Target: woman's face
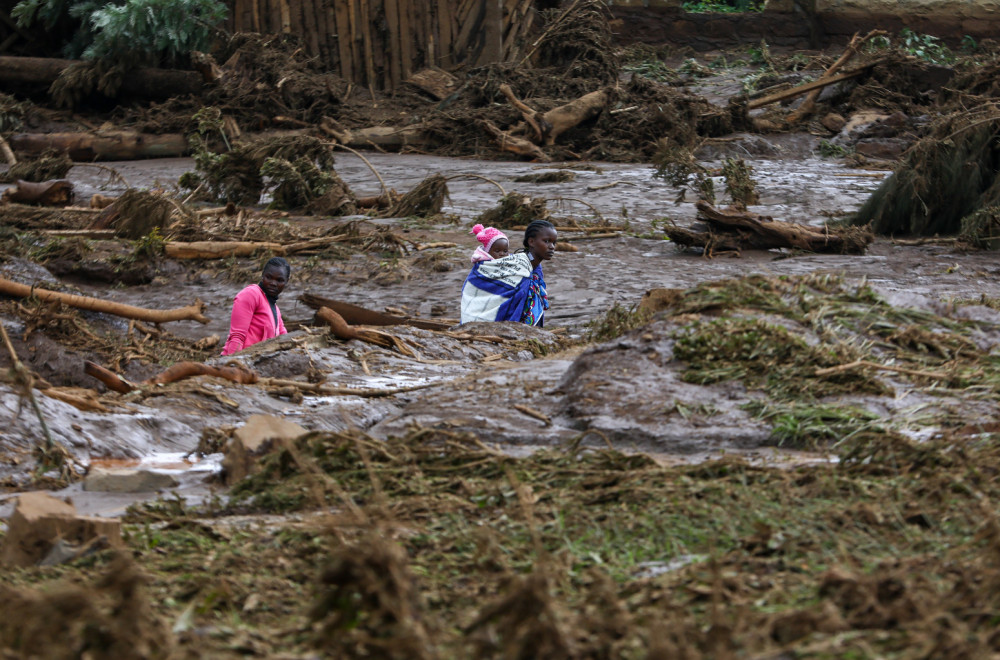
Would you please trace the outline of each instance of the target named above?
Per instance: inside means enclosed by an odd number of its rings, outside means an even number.
[[[535,258],[542,260],[548,260],[553,258],[555,254],[555,246],[557,238],[557,232],[552,228],[544,228],[536,234],[528,239],[528,249]]]
[[[278,297],[287,283],[287,278],[283,268],[276,266],[269,266],[263,271],[260,286],[269,297],[274,298]]]

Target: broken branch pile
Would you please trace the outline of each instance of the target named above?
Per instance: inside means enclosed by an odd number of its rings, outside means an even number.
[[[684,247],[702,248],[707,256],[720,251],[740,251],[744,249],[771,249],[784,248],[843,254],[862,254],[874,238],[871,232],[861,228],[828,228],[818,229],[795,223],[776,221],[770,217],[746,211],[730,210],[719,210],[702,200],[696,203],[700,218],[708,222],[709,230],[699,232],[676,227],[668,227],[665,232],[671,240]]]

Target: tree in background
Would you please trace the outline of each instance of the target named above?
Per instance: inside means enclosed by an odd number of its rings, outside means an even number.
[[[92,60],[109,60],[129,66],[174,66],[185,63],[190,52],[208,50],[218,25],[226,18],[227,7],[218,0],[127,0],[107,3],[93,0],[20,0],[11,13],[22,28],[38,24],[47,31],[71,29],[74,35],[63,47],[64,56]]]

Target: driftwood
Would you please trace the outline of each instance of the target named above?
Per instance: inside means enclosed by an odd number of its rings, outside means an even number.
[[[500,86],[499,90],[515,108],[519,110],[527,124],[532,128],[535,134],[534,140],[537,144],[544,142],[552,128],[552,125],[545,121],[544,117],[537,111],[531,108],[517,98],[508,84],[505,83]]]
[[[17,158],[4,138],[0,135],[0,155],[2,155],[5,162],[9,165],[17,165]]]
[[[23,156],[37,156],[49,150],[68,155],[72,160],[86,162],[97,160],[127,160],[147,158],[172,157],[182,156],[189,150],[186,138],[181,134],[166,134],[158,135],[128,131],[101,131],[96,133],[82,133],[16,134],[9,137],[8,142],[14,151]]]
[[[173,365],[166,370],[142,383],[146,385],[155,385],[171,383],[197,376],[204,375],[222,378],[238,384],[251,384],[257,382],[259,378],[256,373],[245,368],[237,366],[215,366],[195,362],[185,361]],[[84,361],[84,372],[102,382],[108,389],[121,393],[128,393],[138,388],[137,384],[132,383],[111,371],[91,361]]]
[[[452,74],[436,66],[416,71],[404,81],[424,91],[439,101],[443,100],[452,94],[459,86],[459,80]]]
[[[74,187],[70,181],[62,179],[39,182],[34,182],[18,180],[16,186],[7,189],[1,197],[5,201],[26,204],[48,206],[64,206],[72,204],[74,197]]]
[[[261,251],[269,251],[279,255],[285,254],[283,246],[279,243],[263,242],[213,241],[180,242],[172,241],[164,244],[164,250],[167,257],[175,259],[218,259],[227,258],[231,256],[242,257],[250,256]]]
[[[551,126],[546,136],[545,145],[551,145],[558,136],[600,113],[607,104],[609,94],[604,90],[599,90],[587,94],[566,104],[553,109],[543,114],[541,118]]]
[[[326,307],[336,312],[348,323],[352,325],[384,326],[405,325],[424,329],[441,331],[449,328],[457,324],[455,320],[439,321],[395,315],[379,312],[348,303],[310,293],[305,293],[299,296],[298,300],[314,310]]]
[[[746,211],[728,210],[719,210],[702,200],[696,203],[700,216],[708,222],[714,232],[736,234],[740,246],[760,249],[793,248],[822,253],[862,253],[873,238],[871,232],[858,228],[847,228],[835,231],[824,228],[814,228],[799,224],[774,220],[770,217]]]
[[[742,250],[743,245],[739,237],[731,234],[717,234],[709,231],[705,232],[694,231],[674,225],[665,228],[664,232],[668,238],[676,244],[685,247],[702,248],[704,256],[710,258],[719,253],[735,253],[739,254]]]
[[[867,72],[878,63],[873,62],[832,77],[819,79],[785,90],[749,101],[746,107],[750,110],[797,97],[809,92],[834,84],[857,77]]]
[[[164,99],[177,96],[199,93],[203,86],[203,77],[199,72],[150,68],[141,68],[124,73],[120,92],[125,95],[153,99]],[[50,84],[56,80],[64,70],[80,61],[51,58],[0,56],[0,83],[17,83]]]
[[[386,348],[393,348],[400,353],[409,357],[414,357],[414,353],[397,337],[388,333],[374,330],[354,327],[347,323],[341,315],[327,307],[320,307],[316,313],[316,317],[329,325],[334,336],[340,339],[349,340],[359,340]]]
[[[181,259],[218,259],[233,256],[240,257],[251,256],[260,252],[268,251],[276,255],[288,255],[310,250],[319,250],[335,243],[350,240],[351,236],[339,235],[337,236],[320,237],[287,244],[268,242],[236,241],[204,241],[186,242],[170,241],[164,245],[165,254],[170,258]]]
[[[863,37],[855,33],[841,56],[836,62],[828,68],[818,80],[822,81],[831,79],[858,51],[864,43],[874,37],[887,34],[882,30],[873,30]],[[787,121],[795,123],[800,121],[814,112],[817,98],[822,90],[818,88],[809,92],[799,107],[787,117]]]
[[[70,307],[109,314],[125,318],[154,323],[161,323],[184,320],[194,320],[206,325],[210,320],[202,314],[205,304],[199,300],[185,307],[166,310],[154,310],[77,295],[51,291],[33,287],[0,278],[0,294],[22,298],[33,296],[44,301],[57,301]]]
[[[502,131],[496,126],[488,120],[482,119],[479,124],[495,139],[501,151],[507,151],[519,155],[524,155],[529,156],[541,162],[547,162],[551,160],[538,146],[527,139],[515,136]]]

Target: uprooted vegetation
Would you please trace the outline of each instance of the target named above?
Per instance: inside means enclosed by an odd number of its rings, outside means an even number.
[[[841,463],[799,468],[759,467],[733,458],[696,466],[663,467],[647,457],[572,445],[516,460],[481,444],[472,435],[417,428],[406,436],[381,443],[359,433],[311,433],[269,454],[260,473],[239,486],[240,510],[299,511],[338,502],[339,514],[272,526],[224,526],[219,509],[197,512],[176,499],[134,510],[128,527],[130,549],[149,578],[150,608],[157,622],[174,622],[178,646],[205,653],[248,643],[263,655],[292,649],[392,657],[477,657],[547,651],[543,657],[645,657],[666,648],[672,654],[775,653],[790,647],[839,656],[852,652],[914,657],[914,649],[976,655],[997,650],[992,624],[979,613],[996,607],[995,516],[982,502],[998,497],[995,475],[1000,459],[990,436],[948,435],[924,444],[873,432],[839,448]],[[37,598],[35,589],[62,575],[101,576],[113,570],[109,551],[68,566],[4,573],[4,580],[20,599]],[[214,631],[208,637],[186,633],[197,629]]]
[[[631,309],[616,307],[591,325],[591,337],[608,342],[626,334],[632,340],[596,350],[583,369],[575,371],[569,414],[587,407],[579,400],[624,358],[614,354],[622,351],[640,374],[646,361],[656,366],[651,378],[662,380],[676,372],[682,381],[700,385],[737,382],[746,390],[740,404],[751,416],[772,426],[772,441],[786,446],[822,448],[877,429],[884,434],[938,431],[967,423],[954,409],[963,404],[969,417],[987,425],[996,422],[989,406],[1000,397],[1000,364],[996,354],[994,325],[942,316],[926,310],[891,306],[868,286],[833,277],[818,276],[777,278],[757,276],[701,284],[687,291],[653,290],[640,305]],[[914,404],[920,415],[891,401],[902,392],[920,396]],[[670,363],[662,365],[660,354],[667,348],[649,351],[644,342],[665,342],[651,345],[669,346]]]

